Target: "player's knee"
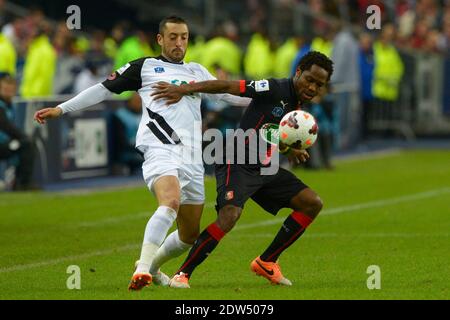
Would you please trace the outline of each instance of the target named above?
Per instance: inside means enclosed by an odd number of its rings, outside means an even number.
[[[323,203],[321,199],[318,195],[314,194],[311,194],[311,195],[300,197],[297,196],[292,203],[293,204],[292,208],[296,211],[302,212],[313,218],[315,218],[319,213],[322,209],[323,205]]]
[[[161,205],[167,206],[167,207],[171,208],[177,212],[178,212],[180,205],[180,200],[174,197],[171,197],[161,203]]]
[[[316,216],[319,214],[323,207],[323,202],[320,197],[316,195],[317,196],[312,197],[310,200],[308,208],[308,213],[313,216],[315,217]]]
[[[229,232],[234,226],[240,217],[242,210],[241,208],[233,206],[225,206],[219,211],[218,220],[218,224],[221,229],[225,232]]]
[[[188,244],[193,245],[196,240],[199,236],[199,230],[191,230],[189,233],[179,234],[179,237],[182,242]]]

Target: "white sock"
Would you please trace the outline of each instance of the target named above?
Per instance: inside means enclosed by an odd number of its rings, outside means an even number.
[[[180,240],[178,230],[173,231],[166,239],[162,245],[160,246],[155,255],[150,269],[150,273],[156,274],[159,268],[166,262],[171,259],[175,258],[179,256],[190,248],[191,248],[192,244],[188,244]]]
[[[154,257],[156,252],[163,242],[169,230],[176,218],[177,212],[170,207],[160,206],[149,220],[146,226],[141,254],[135,273],[148,273]]]

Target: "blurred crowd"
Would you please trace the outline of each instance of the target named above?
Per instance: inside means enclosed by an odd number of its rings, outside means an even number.
[[[260,78],[265,77],[281,77],[290,75],[295,56],[305,43],[315,41],[315,47],[330,53],[332,48],[331,43],[339,28],[326,17],[331,16],[364,28],[367,17],[366,9],[369,4],[376,4],[381,8],[383,26],[388,23],[394,27],[392,43],[398,48],[409,48],[426,52],[448,54],[450,46],[450,0],[401,0],[395,1],[369,0],[336,0],[332,1],[316,0],[279,0],[276,8],[288,7],[300,2],[306,6],[310,14],[298,17],[306,25],[303,32],[275,39],[269,30],[270,5],[264,6],[267,1],[249,0],[246,8],[250,12],[249,25],[246,29],[233,20],[222,21],[209,35],[193,35],[186,60],[200,62],[215,73],[218,66],[234,77]],[[14,15],[4,9],[7,0],[0,0],[0,71],[16,76],[19,82],[19,94],[24,97],[48,96],[54,94],[69,94],[76,93],[107,76],[112,70],[135,58],[160,54],[156,42],[156,30],[140,30],[132,27],[129,21],[120,21],[110,30],[84,28],[80,32],[68,30],[65,21],[50,21],[40,8],[30,8],[24,16]],[[373,40],[379,36],[379,32],[370,32],[367,37]]]

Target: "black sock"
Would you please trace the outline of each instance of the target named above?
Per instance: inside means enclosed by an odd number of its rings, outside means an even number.
[[[192,273],[199,264],[201,264],[214,249],[225,234],[216,223],[212,223],[203,231],[195,242],[182,266],[176,273],[177,274],[181,272],[185,273],[190,279]]]
[[[276,262],[281,253],[286,249],[293,243],[303,234],[307,227],[312,221],[310,217],[302,213],[296,212],[294,211],[284,222],[282,226],[275,237],[273,241],[261,256],[260,255],[261,260],[268,262]]]

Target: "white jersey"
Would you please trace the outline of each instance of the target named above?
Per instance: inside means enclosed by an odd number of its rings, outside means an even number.
[[[247,105],[249,101],[245,98],[241,98],[225,94],[195,94],[183,97],[178,103],[168,106],[165,100],[154,100],[151,94],[153,90],[152,86],[161,81],[177,85],[215,79],[204,67],[196,63],[172,63],[161,56],[156,58],[142,58],[131,62],[120,68],[102,83],[107,89],[115,93],[119,93],[130,90],[137,91],[142,99],[142,116],[136,138],[136,147],[142,151],[152,146],[175,145],[179,144],[201,150],[202,142],[201,109],[200,111],[201,98],[206,96],[217,101],[223,99],[231,103],[241,105]]]

